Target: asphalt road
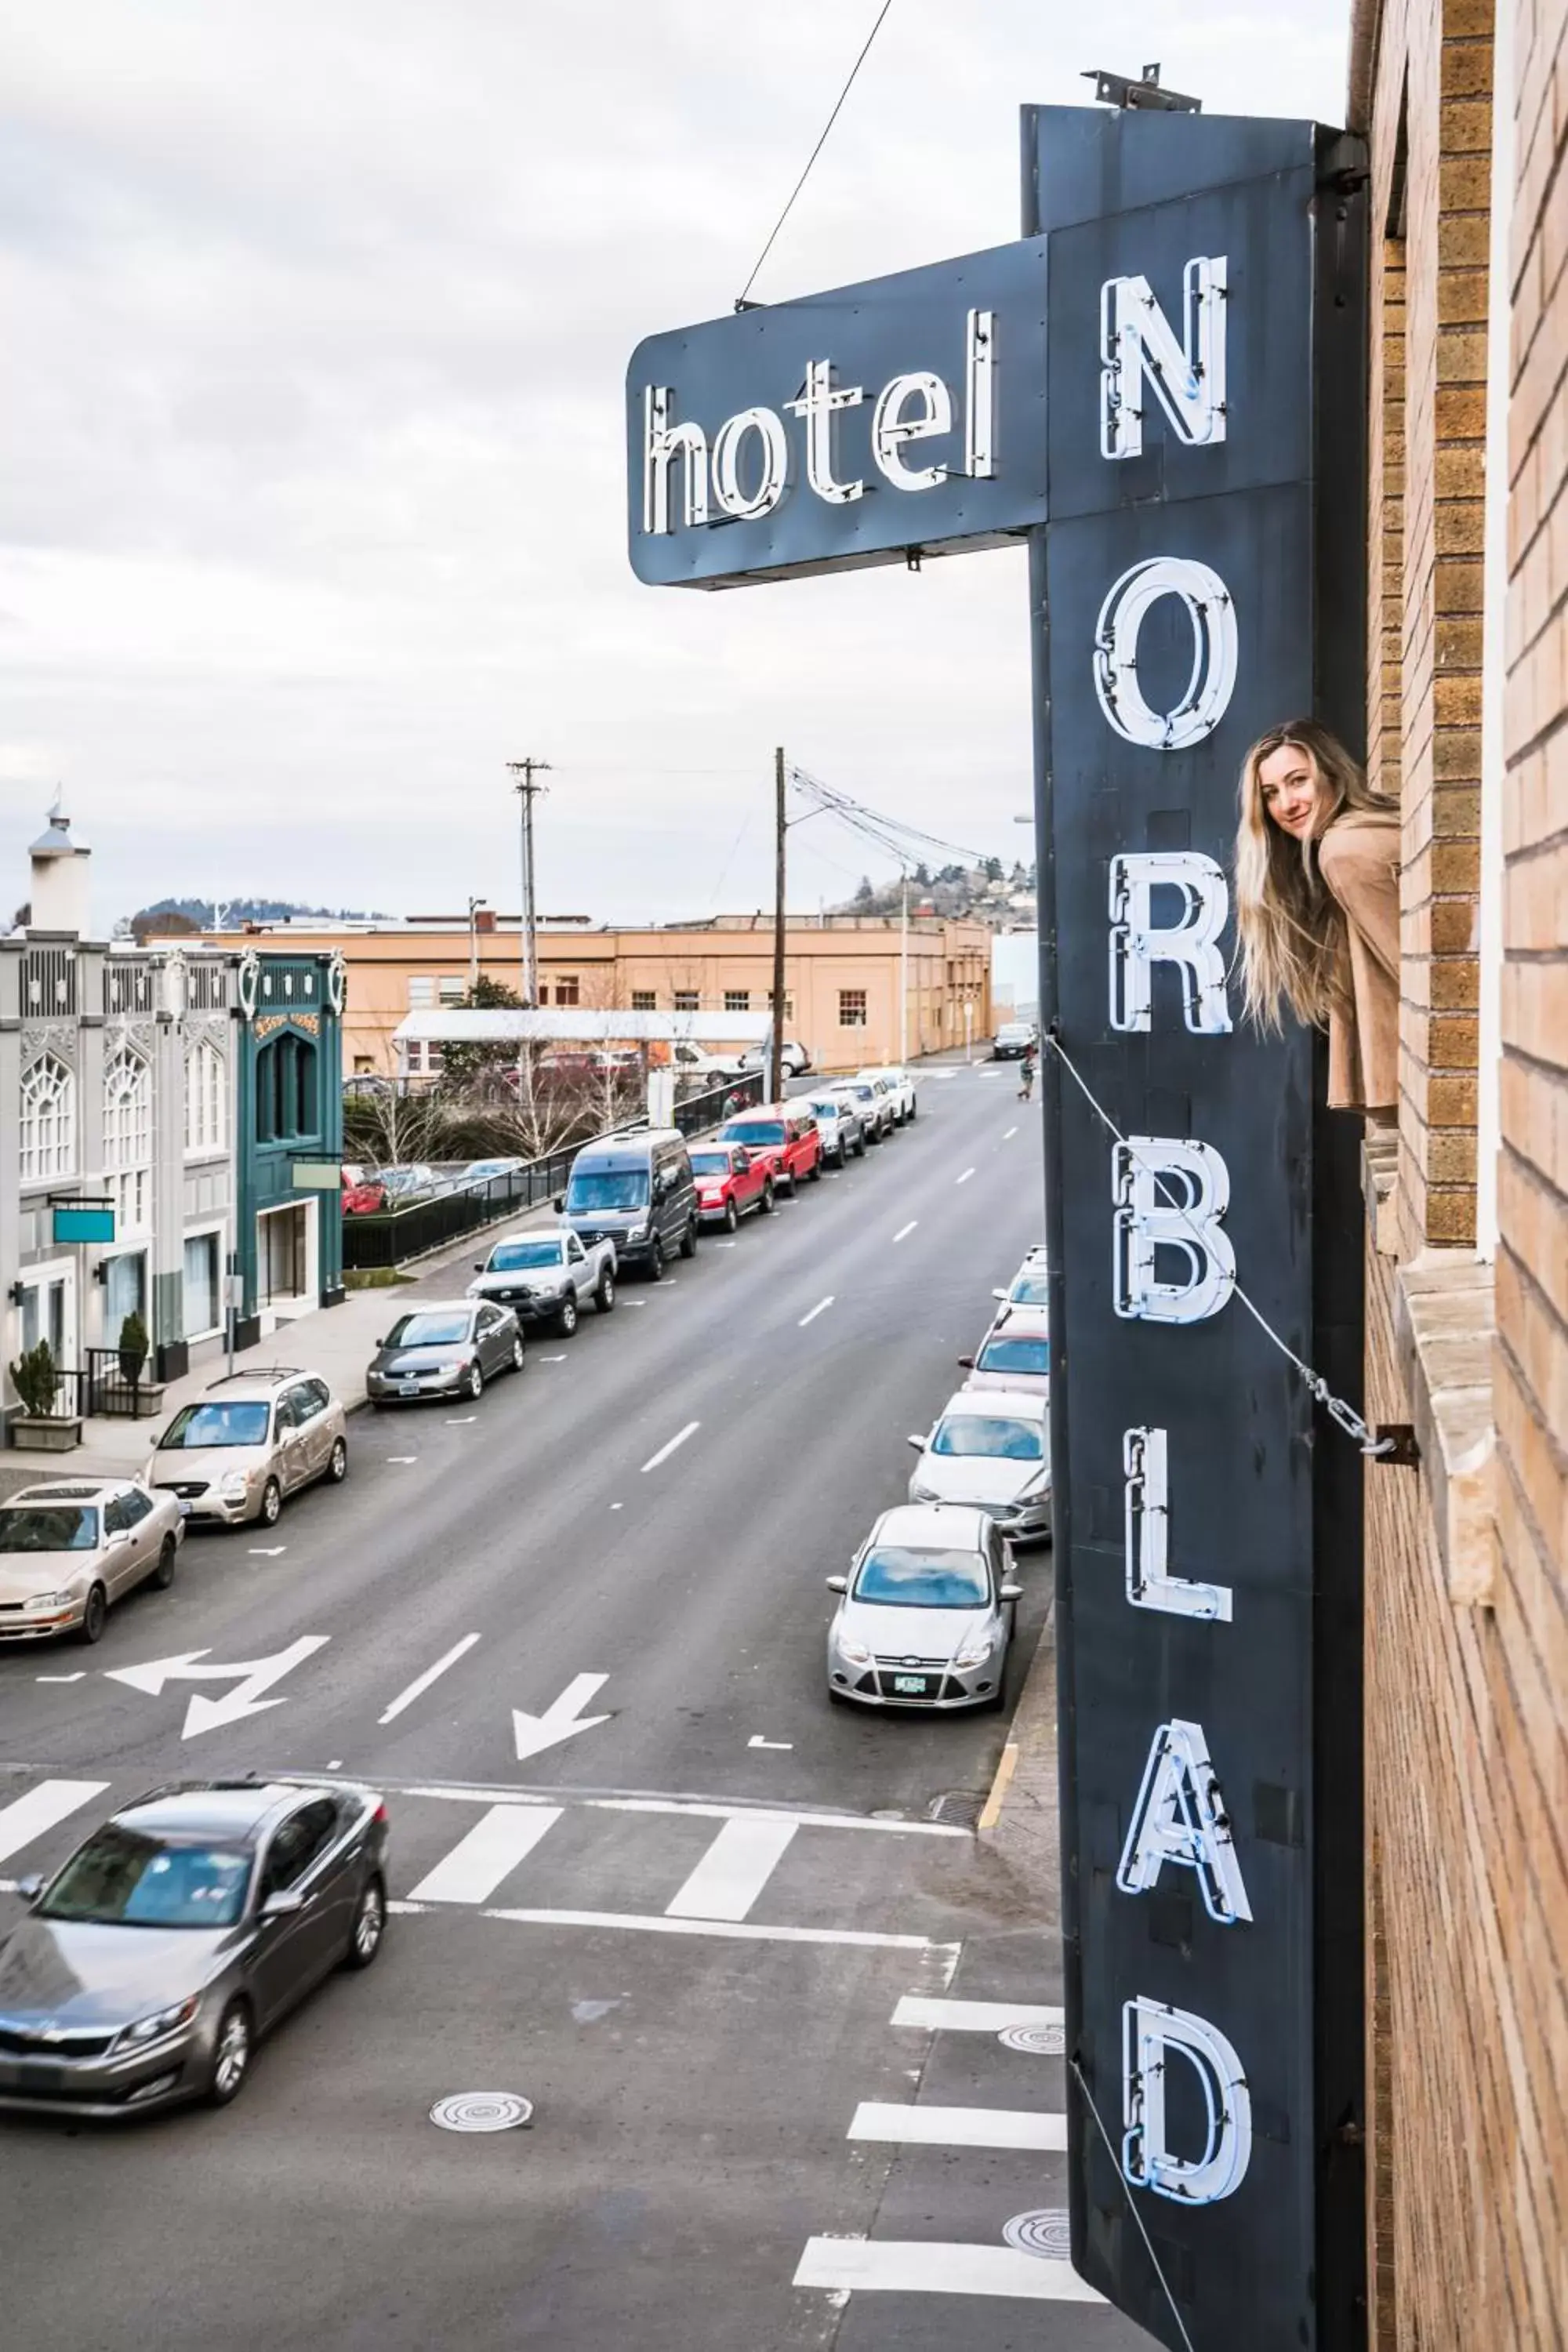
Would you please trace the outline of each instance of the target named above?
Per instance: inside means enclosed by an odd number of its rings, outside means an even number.
[[[956,2080],[972,2038],[896,2025],[897,2005],[992,1977],[1005,2001],[1053,2000],[1055,1956],[1031,1929],[1031,1896],[974,1845],[964,1806],[988,1788],[1005,1718],[883,1719],[828,1707],[822,1661],[830,1574],[908,1480],[907,1433],[929,1426],[1005,1279],[1042,1227],[1037,1130],[1005,1069],[928,1076],[916,1125],[654,1285],[627,1282],[614,1315],[531,1343],[527,1370],[468,1404],[353,1418],[349,1484],[295,1500],[276,1530],[191,1537],[174,1591],[123,1604],[97,1650],[0,1654],[0,1870],[48,1868],[101,1811],[170,1775],[288,1769],[368,1778],[390,1792],[395,1917],[372,1975],[331,1979],[267,2045],[240,2102],[113,2129],[3,2123],[8,2338],[29,2352],[277,2347],[594,2347],[634,2321],[645,2350],[936,2343],[942,2315],[974,2352],[1134,2342],[1108,2314],[1065,2302],[864,2293],[792,2284],[809,2243],[875,2233],[890,2187],[924,2210],[916,2237],[999,2237],[998,2213],[1061,2201],[1058,2158],[900,2147],[868,2131],[900,2131],[935,2051]],[[518,2091],[537,2103],[531,2129],[467,2137],[434,2128],[427,2111],[448,2093]],[[5,1806],[69,1780],[56,1826],[8,1853]],[[1049,1553],[1027,1557],[1012,1688],[1026,1665],[1047,1598]],[[601,1719],[520,1759],[514,1722],[552,1709]],[[1062,2105],[1057,2070],[1012,2084],[1018,2106]]]

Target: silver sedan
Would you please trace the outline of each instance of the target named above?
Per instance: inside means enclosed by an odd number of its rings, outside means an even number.
[[[481,1299],[424,1304],[398,1317],[377,1349],[367,1372],[367,1395],[374,1407],[458,1394],[477,1400],[488,1380],[502,1372],[524,1369],[525,1342],[516,1316],[510,1308]]]
[[[959,1506],[900,1506],[881,1515],[852,1563],[849,1575],[828,1577],[828,1588],[842,1596],[827,1636],[827,1688],[834,1702],[944,1710],[1003,1705],[1015,1605],[1022,1591],[1011,1579],[1009,1552],[992,1518],[982,1509]]]

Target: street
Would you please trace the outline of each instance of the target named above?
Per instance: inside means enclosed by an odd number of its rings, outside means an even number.
[[[47,1870],[108,1810],[168,1777],[294,1771],[365,1779],[388,1797],[393,1920],[373,1972],[331,1978],[267,2043],[242,2100],[221,2114],[188,2108],[123,2128],[5,2121],[8,2337],[28,2352],[281,2347],[595,2346],[634,2320],[647,2352],[741,2347],[1122,2348],[1147,2339],[1074,2289],[1066,2254],[1058,1953],[1040,1926],[1044,1899],[974,1839],[1007,1714],[898,1719],[828,1706],[824,1676],[825,1581],[908,1481],[907,1433],[927,1429],[1022,1253],[1043,1232],[1037,1126],[1006,1066],[924,1070],[919,1119],[877,1150],[621,1297],[569,1340],[531,1337],[526,1370],[468,1402],[351,1418],[349,1483],[292,1502],[278,1527],[190,1537],[171,1592],[142,1591],[113,1613],[100,1645],[0,1655],[0,1871]],[[436,2101],[495,2092],[534,2102],[530,2128],[474,2137],[434,2127]],[[1050,1551],[1028,1551],[1007,1699],[1016,1702],[1049,1601]],[[1002,2232],[1024,2215],[1038,2253],[1015,2252]],[[310,1366],[309,1319],[279,1355]],[[944,2292],[927,2292],[921,2259],[944,2263]]]

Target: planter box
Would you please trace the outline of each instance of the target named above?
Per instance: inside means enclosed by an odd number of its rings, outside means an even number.
[[[63,1453],[72,1450],[80,1444],[82,1423],[79,1418],[54,1416],[34,1416],[24,1412],[15,1416],[10,1424],[11,1444],[26,1450]]]
[[[111,1378],[98,1384],[95,1401],[97,1412],[106,1417],[146,1418],[162,1412],[165,1383],[158,1381],[144,1381],[133,1386],[119,1379]]]

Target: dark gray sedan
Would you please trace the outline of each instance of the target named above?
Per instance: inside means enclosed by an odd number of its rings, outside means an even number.
[[[0,2108],[116,2119],[195,2097],[225,2105],[244,2087],[257,2042],[339,1963],[363,1969],[377,1957],[385,1924],[386,1810],[376,1792],[360,1785],[279,1781],[181,1783],[155,1790],[104,1822],[48,1882],[21,1881],[30,1911],[0,1944]]]
[[[377,1349],[367,1372],[367,1396],[374,1406],[458,1395],[478,1399],[487,1381],[504,1371],[523,1370],[525,1341],[515,1312],[496,1303],[464,1298],[453,1302],[423,1304],[398,1317]]]

